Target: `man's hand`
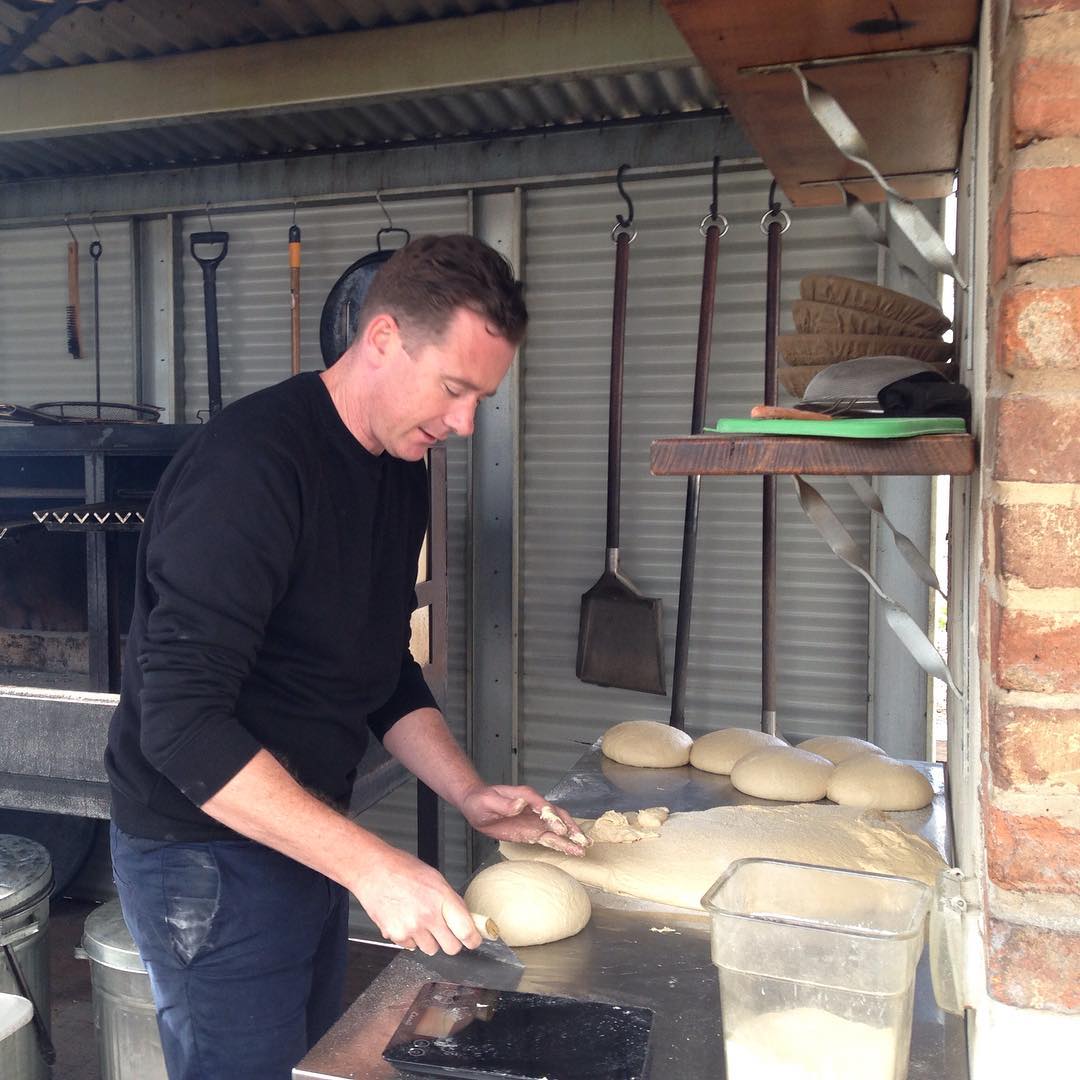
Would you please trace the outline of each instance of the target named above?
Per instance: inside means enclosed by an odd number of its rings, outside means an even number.
[[[496,839],[524,843],[534,843],[571,855],[582,856],[588,843],[572,816],[564,810],[549,803],[535,790],[527,786],[478,785],[467,792],[460,804],[461,811],[473,828]]]
[[[411,855],[386,845],[384,851],[364,868],[362,876],[352,891],[385,938],[407,949],[417,948],[429,956],[441,950],[448,955],[458,954],[462,947],[476,948],[482,941],[464,902],[439,873]]]

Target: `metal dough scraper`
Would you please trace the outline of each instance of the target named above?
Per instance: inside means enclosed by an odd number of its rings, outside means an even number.
[[[417,950],[409,952],[410,958],[446,978],[458,983],[480,982],[498,989],[511,989],[516,986],[524,969],[524,965],[513,950],[500,939],[497,924],[485,916],[471,912],[475,926],[483,939],[477,949],[464,949],[458,954],[452,956],[440,951],[431,957]]]

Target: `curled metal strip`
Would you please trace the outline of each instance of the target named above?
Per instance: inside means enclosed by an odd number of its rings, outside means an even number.
[[[889,212],[899,228],[931,266],[955,279],[961,288],[967,288],[967,284],[943,238],[930,224],[915,204],[898,192],[885,178],[870,159],[868,147],[861,133],[835,98],[817,84],[809,81],[797,64],[791,68],[799,79],[806,104],[811,113],[841,154],[870,173],[886,193]]]
[[[802,509],[836,556],[864,579],[880,600],[888,624],[902,644],[923,671],[946,684],[961,702],[963,697],[946,662],[907,610],[885,592],[871,572],[867,561],[857,544],[820,492],[801,476],[793,475],[792,479]]]
[[[939,300],[917,271],[900,257],[892,248],[885,232],[882,228],[874,211],[857,196],[846,189],[842,183],[838,183],[842,197],[852,220],[864,237],[888,251],[894,260],[901,277],[904,291],[909,293],[920,292],[936,306],[940,307]]]
[[[902,532],[888,516],[880,497],[865,477],[850,475],[847,479],[849,485],[859,499],[872,513],[876,513],[892,534],[896,547],[913,572],[930,588],[938,592],[943,599],[947,598],[935,571],[918,547],[907,535]]]

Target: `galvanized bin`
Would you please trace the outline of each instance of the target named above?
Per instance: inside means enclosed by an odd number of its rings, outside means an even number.
[[[53,883],[51,858],[46,848],[27,838],[3,834],[0,838],[0,993],[19,995],[32,1001],[35,1012],[34,1019],[0,1043],[0,1076],[5,1080],[48,1080],[50,1070],[45,1056],[52,1054],[49,1039],[51,1006],[48,943],[49,899]]]
[[[149,978],[123,917],[119,899],[104,904],[91,913],[84,926],[82,950],[90,961],[95,1028],[101,1080],[167,1080]]]

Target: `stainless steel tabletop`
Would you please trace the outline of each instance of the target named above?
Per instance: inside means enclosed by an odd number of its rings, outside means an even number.
[[[593,890],[594,916],[582,932],[564,941],[516,950],[525,966],[523,973],[476,963],[471,957],[455,958],[457,982],[642,1006],[654,1010],[648,1074],[651,1080],[721,1080],[724,1075],[718,979],[710,957],[706,916],[607,897]],[[293,1071],[294,1080],[385,1080],[403,1075],[382,1061],[382,1051],[423,982],[448,978],[427,968],[415,953],[397,956]],[[673,811],[701,810],[716,806],[762,802],[736,793],[726,778],[689,769],[645,770],[621,766],[602,758],[594,745],[550,794],[550,798],[580,817],[593,817],[603,810],[665,805]],[[961,1022],[940,1012],[933,997],[926,954],[917,972],[909,1080],[966,1080],[967,1070]],[[945,850],[947,832],[940,766],[914,762],[934,783],[935,800],[925,811],[889,815]]]

